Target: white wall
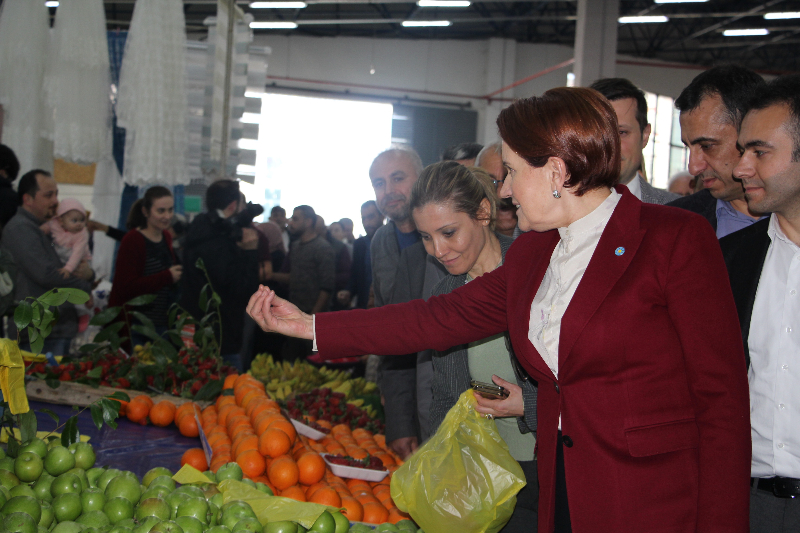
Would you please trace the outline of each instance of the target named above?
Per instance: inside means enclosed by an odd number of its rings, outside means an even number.
[[[488,143],[496,139],[495,117],[508,101],[489,102],[479,97],[573,57],[573,47],[560,45],[519,43],[503,39],[477,40],[413,40],[340,37],[336,38],[319,38],[293,35],[283,36],[258,33],[253,44],[272,47],[267,76],[289,77],[294,80],[270,80],[283,87],[338,91],[348,89],[355,94],[402,97],[461,103],[467,101],[479,112],[478,142]],[[699,71],[693,68],[675,68],[648,61],[654,66],[617,64],[617,75],[629,79],[646,90],[675,98]],[[498,95],[505,98],[520,98],[542,93],[550,88],[565,85],[571,66],[557,70]],[[620,56],[620,60],[645,62],[639,59]],[[329,83],[302,82],[301,79],[322,81]],[[370,66],[375,67],[375,75],[370,74]]]

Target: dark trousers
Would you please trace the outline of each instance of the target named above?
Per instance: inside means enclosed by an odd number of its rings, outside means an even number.
[[[527,482],[526,486],[517,494],[517,502],[513,513],[509,521],[499,533],[536,533],[538,529],[538,507],[539,493],[537,463],[534,459],[533,461],[519,461]]]
[[[772,493],[753,486],[751,490],[750,505],[750,533],[787,533],[800,531],[800,497],[792,498],[778,498]]]
[[[554,533],[572,533],[565,474],[563,441],[561,431],[559,431],[557,438],[556,473],[555,498],[555,502]]]

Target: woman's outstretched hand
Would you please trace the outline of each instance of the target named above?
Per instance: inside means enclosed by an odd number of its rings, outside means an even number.
[[[246,309],[247,314],[266,332],[276,332],[287,336],[311,340],[313,336],[313,321],[312,316],[302,312],[293,304],[276,296],[275,292],[264,286],[260,285],[258,290],[252,295]]]

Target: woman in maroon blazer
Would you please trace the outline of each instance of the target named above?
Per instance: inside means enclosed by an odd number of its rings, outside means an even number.
[[[498,123],[508,175],[500,192],[518,205],[519,225],[526,232],[509,248],[504,265],[447,295],[364,311],[307,316],[263,287],[252,298],[247,310],[263,329],[314,339],[322,356],[407,353],[426,348],[441,350],[508,330],[520,362],[539,384],[538,447],[540,494],[539,532],[614,533],[618,532],[743,533],[748,532],[750,444],[748,385],[736,311],[715,234],[700,216],[684,211],[640,202],[623,186],[614,186],[621,166],[618,127],[613,107],[597,92],[581,88],[560,88],[517,102],[501,112]],[[507,407],[502,401],[479,400],[479,412],[500,416]]]

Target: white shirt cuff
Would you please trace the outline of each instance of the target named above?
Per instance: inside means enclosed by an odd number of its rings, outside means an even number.
[[[315,315],[316,314],[312,315],[312,322],[313,334],[312,349],[315,353],[316,352],[318,351],[317,344],[316,336],[315,319]]]

